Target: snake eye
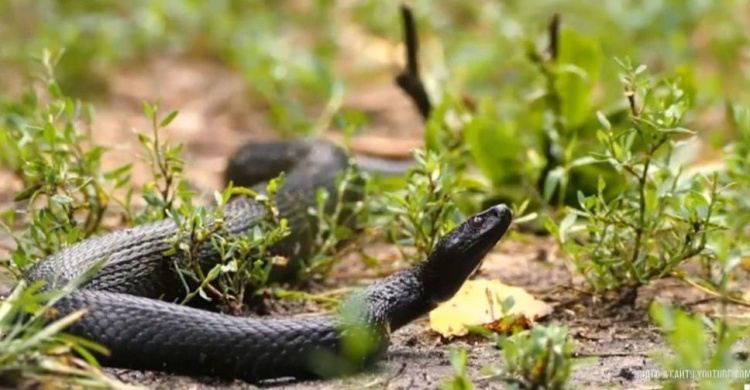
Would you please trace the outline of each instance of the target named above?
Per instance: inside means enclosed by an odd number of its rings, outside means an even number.
[[[475,228],[473,229],[478,229],[482,227],[484,221],[482,216],[477,216],[470,218],[469,221],[468,220],[470,227]]]

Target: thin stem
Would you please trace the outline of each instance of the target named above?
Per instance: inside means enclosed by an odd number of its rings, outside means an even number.
[[[172,186],[173,178],[162,153],[159,141],[159,127],[157,121],[156,109],[152,116],[152,127],[154,135],[154,149],[155,159],[158,168],[165,182],[165,186],[160,192],[165,203],[164,207],[164,211],[172,209],[173,200],[170,195],[170,190]]]
[[[639,283],[642,279],[637,273],[635,265],[641,253],[641,244],[646,228],[646,188],[649,170],[653,155],[663,142],[661,141],[651,147],[646,155],[643,169],[640,176],[636,175],[638,177],[639,195],[638,224],[634,234],[636,234],[633,253],[631,260],[632,271],[636,272],[635,276]],[[640,113],[635,100],[635,92],[626,88],[626,93],[630,106],[634,122],[639,118]],[[643,137],[643,133],[638,125],[634,123],[635,130]],[[631,173],[636,174],[634,169],[631,167]]]
[[[201,284],[200,288],[204,288],[213,297],[231,307],[232,306],[229,299],[220,291],[208,282],[206,282],[206,276],[202,269],[199,261],[197,261],[197,251],[199,250],[200,246],[204,244],[206,239],[219,232],[221,228],[220,224],[216,224],[203,236],[207,238],[200,240],[196,238],[196,227],[192,225],[190,237],[191,244],[188,253],[187,252],[188,258],[187,260],[191,269],[197,277]],[[183,301],[183,304],[188,302],[195,294],[188,294]]]
[[[678,271],[673,271],[671,275],[680,279],[689,285],[707,294],[717,298],[721,300],[729,302],[746,307],[750,307],[750,303],[742,299],[736,298],[726,295],[720,293],[703,286],[692,280],[682,273]]]
[[[562,148],[562,140],[566,133],[566,127],[562,111],[562,101],[556,87],[557,77],[554,63],[557,59],[559,48],[559,32],[561,21],[559,14],[554,14],[548,27],[549,36],[549,60],[547,61],[535,51],[529,53],[529,58],[539,69],[545,80],[545,100],[553,119],[552,128],[543,132],[542,147],[545,155],[546,163],[540,174],[537,186],[539,191],[543,193],[546,179],[550,172],[557,167],[566,167],[564,153],[559,153]],[[562,207],[567,189],[567,181],[564,177],[560,180],[557,201],[558,207]]]
[[[550,56],[550,60],[554,62],[557,60],[559,53],[559,39],[560,23],[561,19],[559,13],[555,13],[552,18],[549,25],[548,29],[549,37],[549,44],[548,51]]]
[[[642,174],[639,178],[639,209],[638,224],[635,231],[636,234],[633,254],[631,260],[631,264],[635,265],[640,254],[642,237],[645,231],[646,219],[646,205],[645,201],[646,197],[645,191],[647,176],[652,156],[648,155],[645,163]]]

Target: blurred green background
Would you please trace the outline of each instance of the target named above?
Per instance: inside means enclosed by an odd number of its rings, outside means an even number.
[[[553,87],[563,101],[559,112],[564,118],[563,145],[573,142],[584,155],[598,125],[595,113],[601,111],[615,121],[627,107],[616,59],[647,65],[651,74],[680,79],[693,105],[685,125],[698,132],[703,147],[685,160],[709,159],[735,136],[725,108],[731,103],[748,103],[746,72],[748,5],[746,0],[640,0],[424,1],[407,2],[415,8],[422,45],[422,66],[429,91],[436,103],[457,106],[459,100],[469,99],[476,114],[459,135],[470,150],[470,157],[491,187],[499,191],[504,185],[542,181],[550,168],[543,134],[550,125],[544,96],[547,80],[529,53],[543,53],[547,40],[547,25],[555,12],[562,16],[558,76]],[[130,1],[0,0],[0,82],[0,94],[14,95],[15,85],[33,74],[29,59],[47,48],[66,48],[56,71],[64,92],[98,103],[108,96],[108,78],[122,69],[136,70],[153,59],[165,56],[209,60],[238,72],[246,85],[249,101],[264,107],[272,131],[285,136],[321,132],[319,116],[326,114],[326,107],[376,79],[389,86],[400,64],[401,20],[397,1],[270,1],[194,0]],[[367,132],[368,116],[335,105],[330,127],[353,127]],[[427,125],[427,144],[438,139]],[[594,185],[592,180],[584,180],[583,187]]]

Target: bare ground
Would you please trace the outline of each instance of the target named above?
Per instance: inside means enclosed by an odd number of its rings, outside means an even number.
[[[109,80],[111,95],[108,101],[98,103],[94,137],[96,142],[114,148],[106,157],[106,165],[113,167],[134,161],[137,140],[131,130],[148,131],[148,124],[140,110],[141,101],[158,99],[164,110],[179,109],[181,113],[168,130],[169,141],[186,143],[187,173],[192,184],[207,194],[221,186],[221,174],[227,158],[233,150],[247,140],[274,137],[262,107],[253,107],[240,76],[215,62],[199,60],[166,57],[140,64],[134,64]],[[663,280],[641,289],[634,308],[622,307],[607,311],[602,304],[593,303],[578,292],[560,288],[574,280],[552,239],[525,235],[516,232],[508,237],[488,256],[477,277],[499,279],[506,284],[523,287],[555,307],[554,314],[542,322],[557,321],[568,325],[577,353],[583,357],[573,370],[571,387],[651,388],[658,385],[645,375],[645,370],[658,368],[652,354],[664,347],[663,339],[647,320],[646,305],[653,300],[668,302],[707,312],[716,311],[716,303],[700,292],[672,280]],[[390,388],[435,388],[452,373],[447,357],[447,345],[428,331],[425,319],[408,326],[396,333],[386,359],[368,372],[347,378],[323,381],[262,384],[275,389]],[[358,85],[350,91],[345,106],[364,110],[371,117],[371,131],[353,144],[362,151],[381,144],[375,136],[384,136],[391,140],[385,154],[402,155],[420,142],[422,127],[420,118],[409,102],[386,77],[366,85]],[[256,388],[243,382],[222,382],[211,379],[183,377],[156,373],[112,369],[107,371],[126,382],[157,388],[209,389],[216,388]],[[455,345],[464,346],[469,350],[469,371],[478,388],[500,388],[500,384],[482,379],[481,368],[490,364],[501,364],[500,352],[487,342],[454,341]],[[373,271],[364,269],[355,256],[348,256],[329,280],[330,288],[350,286],[375,275]],[[8,205],[19,185],[8,172],[0,172],[0,203]],[[392,247],[374,243],[366,250],[391,265],[397,260]],[[141,185],[150,177],[142,164],[134,167],[133,184]],[[747,318],[750,314],[746,309],[732,306],[731,315]],[[7,291],[9,283],[0,281],[0,292]],[[7,252],[0,249],[0,256],[7,257]],[[7,237],[0,237],[0,242],[8,243]],[[304,310],[317,310],[307,305]],[[744,288],[750,285],[745,277]]]

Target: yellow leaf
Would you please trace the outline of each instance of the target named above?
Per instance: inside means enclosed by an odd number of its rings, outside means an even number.
[[[507,286],[496,280],[472,280],[466,282],[453,298],[434,309],[429,315],[429,323],[430,329],[444,337],[449,338],[466,335],[468,331],[467,326],[482,326],[490,330],[498,330],[498,322],[502,317],[502,302],[508,297],[512,297],[515,303],[507,314],[519,316],[516,322],[523,325],[552,313],[551,307],[544,302],[536,299],[523,289],[518,287]]]

